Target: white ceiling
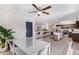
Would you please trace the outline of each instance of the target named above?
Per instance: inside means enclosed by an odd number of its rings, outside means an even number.
[[[37,16],[37,14],[36,13],[32,14],[27,13],[30,11],[32,11],[37,10],[30,4],[16,4],[12,5],[8,4],[10,5],[0,5],[0,11],[4,11],[3,12],[5,11],[18,14],[22,16],[25,16],[27,20],[31,20],[36,19],[34,20],[38,23],[44,23],[42,24],[47,23],[53,23],[58,22],[64,20],[75,20],[79,18],[79,5],[77,4],[52,4],[51,3],[52,8],[46,11],[50,13],[50,15],[46,15],[42,14],[41,16]],[[51,4],[45,4],[38,5],[36,4],[38,7],[43,8],[49,5]]]

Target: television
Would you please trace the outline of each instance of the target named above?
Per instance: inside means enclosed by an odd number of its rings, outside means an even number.
[[[32,27],[32,22],[26,22],[26,37],[32,37],[33,33],[32,29],[33,25]]]

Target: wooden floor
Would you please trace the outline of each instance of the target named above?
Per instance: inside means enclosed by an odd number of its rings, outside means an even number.
[[[0,52],[0,55],[12,55],[11,51],[9,50],[8,50],[4,52]]]

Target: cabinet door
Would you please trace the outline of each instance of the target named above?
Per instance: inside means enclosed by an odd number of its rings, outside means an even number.
[[[79,21],[76,21],[76,28],[79,28]]]

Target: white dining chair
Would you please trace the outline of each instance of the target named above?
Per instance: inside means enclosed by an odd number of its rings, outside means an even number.
[[[10,48],[10,52],[11,51],[13,55],[25,55],[25,53],[18,47],[16,47],[14,43],[10,44],[12,43],[8,42]]]
[[[45,47],[38,52],[38,55],[48,55],[48,53],[49,47],[47,46]]]
[[[73,55],[73,51],[72,46],[73,42],[69,42],[68,44],[69,46],[67,50],[66,55]]]

